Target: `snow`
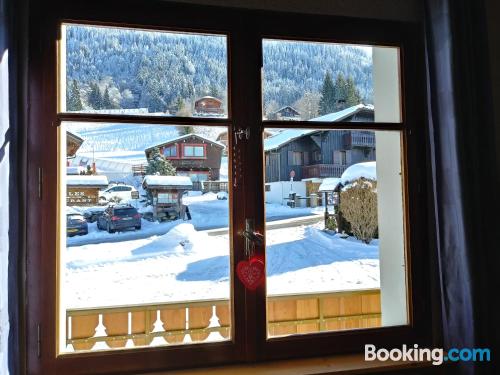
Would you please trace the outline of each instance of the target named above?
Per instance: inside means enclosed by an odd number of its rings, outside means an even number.
[[[66,182],[68,186],[99,186],[108,187],[108,177],[101,175],[67,175],[66,178]]]
[[[341,183],[345,185],[360,178],[370,179],[373,180],[377,180],[376,167],[376,161],[367,162],[359,163],[352,165],[345,170],[342,175],[340,179]]]
[[[325,178],[319,187],[318,191],[323,192],[328,191],[334,191],[339,183],[340,183],[340,178]]]
[[[146,175],[143,180],[143,184],[144,184],[150,187],[153,186],[169,186],[182,187],[186,188],[187,187],[192,188],[192,183],[191,179],[187,176],[164,176],[150,175]]]
[[[306,135],[319,131],[316,129],[288,129],[284,130],[277,134],[264,140],[264,150],[267,151],[273,150],[279,148],[279,147],[305,135]]]
[[[65,169],[67,170],[66,174],[69,175],[79,175],[83,172],[85,172],[86,168],[79,166],[69,166]]]
[[[340,121],[364,109],[373,111],[375,106],[371,105],[357,104],[359,105],[352,106],[343,110],[318,117],[308,120],[310,121],[327,122],[331,122]]]
[[[229,272],[229,235],[210,236],[205,232],[197,231],[191,223],[177,223],[164,235],[115,243],[107,243],[67,248],[66,255],[65,284],[63,288],[68,308],[87,307],[223,298],[229,298],[230,293]],[[372,288],[379,287],[378,243],[367,245],[359,241],[342,239],[338,236],[324,233],[320,228],[321,224],[271,230],[267,231],[267,270],[268,280],[267,289],[269,294],[301,293]]]

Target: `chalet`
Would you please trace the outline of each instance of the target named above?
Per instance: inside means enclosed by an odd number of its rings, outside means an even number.
[[[220,99],[210,96],[205,96],[195,101],[194,112],[198,115],[223,115],[224,113],[223,103]]]
[[[293,176],[296,181],[304,179],[315,178],[340,177],[343,171],[349,166],[356,163],[375,160],[375,134],[371,131],[325,130],[310,129],[287,129],[264,141],[266,177],[266,182],[284,181]],[[360,104],[335,113],[316,118],[310,121],[323,121],[327,122],[344,121],[373,121],[374,111],[373,106],[367,106]]]
[[[143,187],[147,193],[148,197],[151,201],[153,209],[153,220],[159,220],[176,219],[181,215],[182,209],[182,195],[185,191],[192,190],[193,184],[190,178],[186,176],[166,176],[146,175],[143,180]]]
[[[66,132],[67,158],[74,158],[78,149],[79,149],[84,141],[81,137],[74,133],[68,131]]]
[[[224,149],[224,145],[218,142],[210,140],[200,135],[194,134],[188,134],[170,140],[164,143],[149,148],[145,150],[146,158],[151,160],[153,149],[158,148],[161,154],[172,163],[176,170],[178,176],[189,176],[193,182],[198,181],[214,181],[219,179],[222,153]]]
[[[301,114],[294,108],[290,106],[284,106],[275,112],[271,114],[270,113],[269,119],[272,120],[301,120]]]
[[[99,191],[107,187],[108,187],[108,180],[106,176],[85,175],[66,175],[67,195],[66,201],[68,206],[93,206],[99,204]]]

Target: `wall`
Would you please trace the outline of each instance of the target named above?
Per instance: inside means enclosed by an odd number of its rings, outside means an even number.
[[[284,198],[288,199],[289,193],[292,189],[291,188],[292,186],[294,192],[298,195],[305,197],[306,195],[306,182],[302,181],[296,181],[292,182],[288,181],[282,181],[278,182],[265,183],[270,186],[270,191],[265,191],[265,202],[277,204],[286,205],[286,202]]]

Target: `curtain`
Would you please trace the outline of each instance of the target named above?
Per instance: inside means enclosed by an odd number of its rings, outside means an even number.
[[[500,247],[495,241],[495,236],[498,212],[493,214],[498,205],[498,177],[495,173],[495,148],[488,61],[486,22],[483,1],[453,0],[427,0],[425,12],[426,58],[428,102],[428,123],[430,137],[438,256],[440,280],[443,336],[445,349],[456,348],[488,347],[492,349],[493,363],[461,362],[453,373],[471,374],[494,373],[493,366],[498,353],[493,346],[497,321],[493,321],[494,304],[498,292],[494,268],[499,265],[498,254]]]

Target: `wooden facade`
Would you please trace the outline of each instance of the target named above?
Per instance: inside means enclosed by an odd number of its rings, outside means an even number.
[[[67,150],[66,157],[69,158],[73,158],[76,154],[77,151],[80,147],[84,141],[82,138],[75,134],[71,132],[67,131],[66,134],[66,138]]]
[[[277,135],[283,140],[272,146],[265,147],[265,182],[288,181],[293,170],[294,181],[311,178],[340,177],[346,168],[353,164],[368,161],[374,161],[376,156],[375,135],[374,131],[350,130],[321,130],[305,132],[297,137],[296,129],[287,129]],[[373,108],[364,108],[342,119],[344,121],[374,121],[374,115]],[[285,137],[290,133],[290,138]]]
[[[188,134],[150,148],[145,150],[146,158],[149,160],[152,156],[153,148],[158,148],[161,154],[173,164],[177,171],[177,175],[186,176],[190,176],[193,181],[215,181],[219,179],[222,154],[224,149],[224,145],[196,134]],[[191,147],[195,147],[200,153],[194,152]]]
[[[66,182],[67,187],[66,198],[66,202],[67,206],[94,206],[99,204],[99,191],[107,187],[108,187],[108,180],[106,176],[69,175],[71,176],[66,176],[67,181]]]
[[[301,120],[301,115],[299,111],[298,111],[294,108],[290,106],[286,106],[281,108],[275,112],[271,114],[270,113],[269,119],[276,120]]]
[[[193,185],[189,178],[185,176],[145,176],[142,184],[147,193],[147,195],[151,202],[153,207],[152,218],[159,221],[176,219],[183,216],[182,196],[185,191],[192,190]]]
[[[219,99],[211,96],[205,96],[195,101],[195,105],[194,110],[196,114],[205,115],[220,115],[224,114],[223,102]]]

